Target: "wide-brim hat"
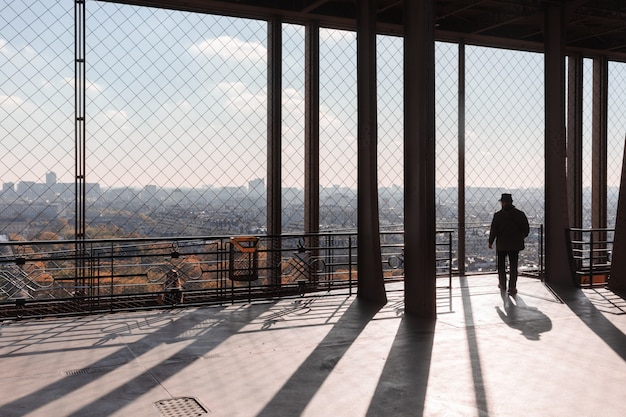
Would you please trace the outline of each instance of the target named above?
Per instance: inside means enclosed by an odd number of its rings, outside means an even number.
[[[508,193],[504,193],[500,196],[502,197],[498,200],[501,202],[513,202],[512,195]]]

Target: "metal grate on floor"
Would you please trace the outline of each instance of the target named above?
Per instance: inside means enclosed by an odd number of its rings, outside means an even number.
[[[159,412],[164,417],[199,417],[208,415],[209,411],[202,406],[195,398],[189,397],[178,397],[180,398],[175,398],[158,401],[154,403]]]

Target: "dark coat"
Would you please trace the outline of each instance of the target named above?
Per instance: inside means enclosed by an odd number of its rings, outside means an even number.
[[[492,245],[495,240],[496,243],[496,251],[518,251],[524,249],[524,239],[529,235],[529,224],[525,213],[511,205],[505,205],[501,210],[497,211],[494,215],[491,225],[489,237],[489,245]]]

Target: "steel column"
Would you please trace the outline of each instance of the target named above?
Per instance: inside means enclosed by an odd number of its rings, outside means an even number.
[[[76,291],[77,295],[84,294],[86,286],[85,277],[85,253],[86,201],[86,58],[86,13],[84,0],[76,0],[75,5],[75,131],[75,216],[76,266],[75,270],[76,284],[80,289]]]
[[[568,95],[567,118],[567,185],[570,226],[577,228],[582,228],[583,206],[582,192],[583,190],[582,181],[583,175],[583,136],[582,132],[583,126],[583,58],[579,55],[570,55],[568,59]]]
[[[592,101],[593,105],[592,116],[592,228],[606,228],[607,224],[607,124],[608,90],[608,61],[604,58],[595,58],[593,62],[593,97]]]
[[[569,225],[566,171],[565,110],[565,59],[564,54],[563,15],[562,8],[555,4],[546,5],[545,20],[545,125],[545,218],[546,281],[556,284],[573,284],[573,271],[569,256],[567,229]]]
[[[315,260],[319,255],[319,240],[317,236],[319,229],[320,202],[319,197],[319,80],[320,59],[319,54],[319,25],[313,21],[305,26],[305,133],[304,178],[304,230],[307,235],[305,245],[311,249],[311,255]],[[317,281],[317,274],[311,274],[312,280]]]
[[[271,271],[271,279],[274,284],[280,284],[280,273],[279,268],[281,256],[280,252],[281,244],[280,236],[282,232],[281,181],[282,158],[281,129],[281,122],[282,62],[282,22],[280,18],[274,17],[268,22],[268,46],[267,75],[268,79],[267,98],[267,183],[267,233],[274,238],[269,242],[271,250],[268,255],[270,265],[276,269]]]
[[[436,318],[436,292],[435,163],[435,67],[434,0],[415,1],[407,0],[404,4],[404,77],[405,91],[404,96],[405,106],[404,113],[405,136],[404,140],[405,192],[405,313],[424,318]]]
[[[615,224],[615,229],[612,261],[611,263],[610,278],[608,285],[611,290],[615,290],[622,291],[626,290],[626,199],[626,147],[625,145],[622,161],[622,167],[618,201],[617,214]]]
[[[305,165],[304,174],[305,178],[304,191],[304,225],[305,233],[319,233],[319,72],[320,68],[319,47],[319,24],[311,23],[305,27],[305,159]]]
[[[376,63],[376,13],[374,0],[357,1],[357,72],[358,106],[358,216],[357,224],[358,230],[358,286],[357,295],[361,298],[382,305],[387,302],[382,271],[379,225],[377,167],[377,126]]]
[[[458,246],[457,254],[459,275],[464,277],[465,273],[466,224],[465,223],[466,210],[465,199],[465,104],[465,44],[461,41],[458,46],[458,216],[458,240],[457,238]]]
[[[607,131],[608,117],[607,113],[608,105],[608,61],[601,56],[593,60],[593,87],[592,134],[592,228],[603,229],[607,227]],[[593,263],[606,263],[606,257],[606,243],[607,233],[603,231],[594,232],[593,238],[596,243],[591,249],[599,249],[598,256],[593,259]]]

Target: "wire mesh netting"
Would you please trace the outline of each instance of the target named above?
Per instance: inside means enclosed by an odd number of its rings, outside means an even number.
[[[88,238],[263,233],[266,220],[268,23],[263,21],[93,1],[86,4],[86,229]],[[75,105],[75,25],[72,1],[31,1],[0,4],[0,182],[0,218],[4,239],[42,239],[73,238],[76,196]],[[486,251],[486,232],[501,192],[513,192],[516,205],[525,211],[534,225],[543,223],[544,177],[544,101],[543,54],[473,46],[465,47],[465,181],[468,263],[489,264],[492,254]],[[320,227],[324,230],[354,229],[357,218],[357,102],[356,33],[320,27],[320,179]],[[383,35],[377,37],[378,163],[380,226],[403,229],[403,38]],[[285,233],[303,230],[305,61],[305,29],[302,25],[282,24],[282,214]],[[459,45],[436,42],[436,155],[437,227],[455,229],[458,215]],[[610,62],[608,109],[608,226],[613,224],[626,129],[624,114],[625,64]],[[592,60],[584,59],[583,140],[584,226],[590,226],[591,185]]]
[[[458,212],[458,194],[459,134],[458,129],[459,123],[458,118],[459,105],[458,46],[450,43],[436,43],[436,59],[437,67],[435,83],[436,129],[436,180],[437,194],[436,198],[437,222],[439,228],[455,228],[457,224]]]
[[[500,193],[513,193],[514,204],[526,213],[530,223],[539,224],[543,223],[544,171],[544,94],[543,55],[534,53],[510,51],[483,47],[467,47],[466,53],[466,220],[468,225],[466,263],[468,271],[493,269],[495,265],[495,253],[487,249],[487,238],[488,228],[494,212],[498,210]],[[522,256],[529,256],[537,263],[537,254],[526,251]]]
[[[0,178],[2,185],[0,205],[1,233],[17,238],[54,238],[73,234],[65,218],[72,215],[74,196],[74,60],[73,4],[69,2],[35,2],[3,2],[0,7]]]
[[[583,59],[583,138],[583,164],[582,168],[583,194],[583,207],[582,228],[590,228],[592,223],[591,215],[592,203],[592,195],[591,191],[592,179],[592,156],[593,99],[593,61],[590,59]]]
[[[283,89],[282,106],[282,174],[283,184],[282,197],[282,229],[286,232],[304,231],[304,197],[303,193],[304,185],[304,136],[305,132],[304,71],[305,56],[304,35],[304,26],[283,24],[283,78],[282,85]]]
[[[607,227],[612,228],[615,226],[615,222],[617,211],[617,202],[621,177],[624,152],[624,146],[626,139],[626,103],[623,98],[626,97],[626,63],[609,62],[608,96],[607,153],[608,158],[607,163]]]
[[[357,189],[357,136],[356,37],[354,32],[326,29],[320,29],[320,193],[320,224],[326,229],[344,229],[356,227]]]
[[[404,204],[403,181],[404,167],[403,88],[403,42],[400,37],[380,36],[377,39],[377,54],[378,142],[378,173],[380,224],[382,228],[403,228]]]
[[[87,112],[90,117],[88,125],[89,151],[87,162],[92,178],[109,192],[89,204],[89,223],[93,228],[113,223],[127,231],[144,235],[191,235],[240,232],[252,228],[261,221],[255,212],[256,199],[249,195],[248,182],[263,177],[266,147],[266,26],[264,22],[97,2],[90,5],[87,24],[89,28],[87,40],[90,50],[87,75],[91,85]],[[137,211],[147,216],[137,222]]]

